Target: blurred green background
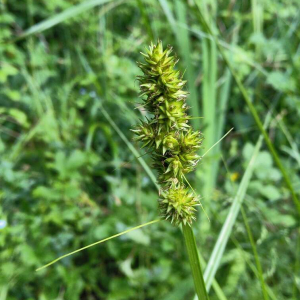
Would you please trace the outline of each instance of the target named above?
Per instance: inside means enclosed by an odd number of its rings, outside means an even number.
[[[160,222],[69,257],[40,272],[34,270],[63,254],[158,217],[156,187],[128,145],[137,149],[140,155],[145,154],[132,139],[130,128],[146,116],[139,106],[137,75],[141,74],[135,62],[143,59],[139,53],[153,40],[162,39],[164,46],[171,44],[180,59],[178,66],[188,83],[190,113],[194,116],[193,125],[204,133],[205,139],[202,155],[232,127],[233,131],[206,155],[189,179],[200,195],[210,223],[201,210],[193,227],[201,254],[208,261],[228,213],[237,199],[242,201],[246,217],[229,218],[233,226],[224,254],[217,266],[216,277],[222,296],[213,287],[210,292],[211,299],[263,299],[259,275],[263,275],[270,299],[300,299],[300,259],[299,216],[282,176],[266,146],[259,138],[260,133],[239,90],[216,45],[201,25],[199,14],[200,10],[218,37],[222,47],[249,94],[262,122],[269,112],[271,119],[267,124],[267,131],[298,196],[300,191],[300,83],[300,4],[298,0],[202,0],[158,0],[107,1],[95,0],[0,0],[0,7],[0,241],[0,300],[97,299],[115,300],[130,299],[158,299],[165,300],[194,299],[193,282],[181,231],[166,222]],[[248,221],[254,241],[251,245],[246,227]],[[252,244],[258,253],[262,271],[258,267]],[[151,170],[149,154],[142,157]],[[241,188],[246,196],[236,198]]]

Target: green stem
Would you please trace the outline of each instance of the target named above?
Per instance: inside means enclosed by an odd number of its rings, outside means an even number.
[[[192,229],[189,225],[182,225],[183,234],[184,236],[191,268],[194,281],[195,290],[199,300],[208,300],[209,298],[206,289],[204,281],[202,272],[199,258],[195,240],[194,235]]]
[[[244,222],[252,248],[255,259],[256,265],[258,272],[259,279],[261,283],[262,293],[263,293],[263,297],[265,300],[269,300],[269,297],[266,289],[266,285],[264,280],[262,267],[260,261],[258,254],[257,248],[255,243],[253,235],[249,224],[248,221],[245,211],[241,205],[241,210]]]

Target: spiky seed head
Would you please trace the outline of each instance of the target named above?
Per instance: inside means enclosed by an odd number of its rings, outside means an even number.
[[[159,205],[162,216],[165,219],[176,225],[178,225],[182,223],[191,225],[195,217],[196,208],[199,204],[199,199],[191,192],[186,188],[180,185],[178,186],[171,185],[166,191],[161,193],[161,197],[159,199]]]
[[[168,133],[163,139],[163,147],[162,152],[163,156],[168,150],[171,153],[178,153],[180,150],[180,146],[178,140],[179,139],[175,137],[177,136],[173,134],[175,133]]]
[[[187,224],[191,224],[194,217],[195,207],[198,203],[198,198],[194,196],[184,184],[185,174],[194,170],[200,158],[197,152],[201,145],[203,138],[199,131],[193,131],[188,122],[190,118],[187,114],[187,109],[186,100],[188,93],[183,90],[186,82],[182,79],[182,75],[175,68],[177,61],[176,57],[171,55],[172,48],[168,47],[164,50],[160,40],[155,44],[151,44],[149,48],[142,54],[146,62],[137,64],[142,69],[143,75],[138,77],[140,85],[140,96],[143,98],[144,106],[153,117],[137,126],[133,131],[137,135],[136,140],[141,142],[143,147],[149,147],[152,151],[153,166],[158,172],[158,181],[162,188],[161,196],[159,200],[161,211],[165,218],[177,225],[181,223]]]

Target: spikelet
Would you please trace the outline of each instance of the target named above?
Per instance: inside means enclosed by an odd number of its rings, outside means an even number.
[[[172,224],[178,225],[182,223],[187,224],[192,224],[192,221],[195,220],[195,216],[196,206],[199,205],[199,201],[197,197],[185,187],[178,185],[180,186],[175,186],[169,189],[164,193],[163,192],[159,200],[159,205],[162,215],[165,219],[170,220]]]
[[[152,43],[143,55],[146,62],[138,64],[144,75],[137,77],[140,84],[140,95],[143,99],[145,107],[152,116],[152,118],[138,125],[133,131],[137,136],[135,140],[140,141],[143,147],[147,147],[152,153],[153,165],[158,173],[158,182],[162,189],[160,194],[159,203],[161,215],[172,223],[178,225],[182,223],[191,225],[195,217],[195,206],[199,205],[199,199],[186,188],[184,181],[184,175],[194,170],[201,157],[196,153],[202,144],[203,136],[199,131],[194,131],[188,123],[190,118],[187,114],[188,107],[186,104],[187,92],[183,90],[186,82],[182,78],[180,72],[175,70],[177,59],[171,55],[172,48],[163,49],[162,42],[158,41],[154,46]]]

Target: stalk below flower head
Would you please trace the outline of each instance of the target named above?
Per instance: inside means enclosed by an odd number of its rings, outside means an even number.
[[[171,55],[172,48],[168,47],[164,51],[161,40],[155,44],[151,44],[145,53],[141,53],[144,57],[145,63],[137,63],[144,75],[138,77],[140,85],[140,96],[143,98],[144,106],[153,117],[142,122],[132,130],[137,136],[136,140],[142,142],[142,147],[147,147],[152,153],[153,165],[158,173],[158,182],[161,187],[159,202],[159,206],[162,217],[177,225],[182,223],[191,225],[195,217],[196,206],[199,205],[199,199],[185,184],[185,174],[194,170],[201,157],[196,152],[201,146],[203,138],[201,132],[193,130],[191,126],[188,122],[190,118],[187,113],[187,108],[186,100],[188,93],[183,90],[186,81],[182,80],[182,76],[180,72],[175,70],[175,66],[178,61],[175,57]]]

